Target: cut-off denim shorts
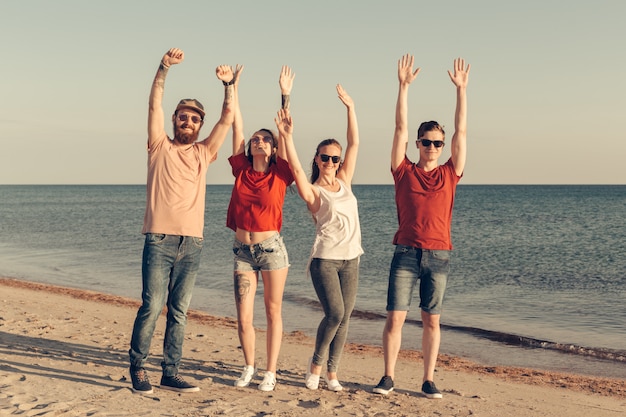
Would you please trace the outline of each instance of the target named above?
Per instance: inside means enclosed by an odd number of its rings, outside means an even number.
[[[386,311],[409,311],[413,292],[417,282],[419,279],[420,308],[430,314],[441,314],[443,300],[450,268],[450,250],[429,250],[400,245],[396,245],[390,270]]]
[[[256,244],[250,245],[243,244],[235,238],[233,243],[234,261],[234,271],[268,271],[286,268],[290,266],[287,251],[281,236],[278,233],[273,236]]]

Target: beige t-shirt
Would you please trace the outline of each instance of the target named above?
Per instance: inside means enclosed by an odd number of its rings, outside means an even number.
[[[186,236],[203,237],[206,185],[206,174],[209,164],[215,159],[215,155],[209,155],[208,148],[204,142],[198,142],[187,145],[179,145],[164,135],[148,145],[148,159],[147,200],[142,233],[157,233]]]

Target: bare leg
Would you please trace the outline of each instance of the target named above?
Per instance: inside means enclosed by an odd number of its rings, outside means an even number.
[[[434,381],[434,373],[438,355],[440,344],[440,340],[441,336],[440,331],[440,315],[435,315],[422,311],[421,315],[423,326],[422,349],[424,360],[424,372],[423,381]]]
[[[267,322],[267,338],[266,342],[267,352],[267,365],[266,370],[271,372],[276,373],[278,358],[282,341],[283,332],[282,307],[283,294],[288,272],[288,267],[283,269],[270,271],[262,271],[263,282],[264,286],[264,298]]]
[[[235,271],[234,276],[234,288],[237,312],[238,324],[238,335],[242,348],[246,365],[255,366],[255,330],[253,325],[254,303],[254,299],[258,283],[258,276],[256,272],[252,271],[245,272]]]
[[[402,328],[408,312],[406,311],[387,311],[387,318],[383,333],[383,347],[384,355],[385,375],[394,378],[396,361],[401,347],[402,333]]]

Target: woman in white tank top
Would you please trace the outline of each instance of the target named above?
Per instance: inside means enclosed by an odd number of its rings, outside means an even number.
[[[280,133],[284,137],[287,156],[300,196],[306,203],[315,221],[316,235],[311,254],[309,269],[314,287],[324,311],[324,316],[318,328],[314,352],[307,365],[305,387],[317,390],[324,361],[327,366],[325,378],[329,390],[340,392],[343,388],[337,378],[337,370],[347,336],[349,320],[354,307],[357,293],[359,260],[362,251],[357,201],[350,188],[356,164],[359,141],[357,120],[353,100],[340,85],[336,85],[338,96],[347,109],[347,147],[343,163],[341,159],[342,147],[336,139],[326,139],[318,145],[313,161],[310,183],[299,161],[293,142],[293,121],[288,110],[280,110],[275,121]]]

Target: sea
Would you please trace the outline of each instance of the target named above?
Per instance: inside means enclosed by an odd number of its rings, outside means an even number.
[[[487,366],[511,366],[595,376],[626,379],[626,185],[458,185],[452,224],[453,255],[442,319],[441,353],[462,357]],[[142,226],[145,203],[145,185],[0,185],[0,276],[100,292],[141,299]],[[391,242],[397,227],[393,185],[353,185],[358,200],[364,252],[360,266],[359,291],[347,341],[380,346],[384,324],[388,271],[394,248]],[[233,260],[232,243],[234,233],[224,226],[232,185],[207,185],[203,258],[191,307],[217,316],[235,317],[232,277]],[[291,263],[283,304],[284,330],[314,336],[322,313],[306,268],[314,233],[313,220],[292,186],[285,199],[282,233]],[[403,349],[421,349],[421,326],[417,297],[403,330]],[[264,328],[263,288],[260,284],[255,305],[255,326]]]

